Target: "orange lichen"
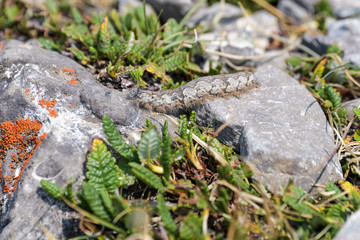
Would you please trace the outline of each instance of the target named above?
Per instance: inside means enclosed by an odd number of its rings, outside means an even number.
[[[6,44],[4,43],[0,43],[0,52],[4,51],[3,50],[3,46]]]
[[[30,92],[30,89],[26,89],[28,90],[25,90],[25,94],[26,93]]]
[[[49,113],[50,116],[56,118],[58,115],[54,109],[46,109]]]
[[[9,122],[0,123],[0,180],[5,182],[3,186],[3,192],[8,194],[9,198],[16,189],[16,187],[24,171],[34,152],[46,136],[45,132],[38,140],[39,132],[42,126],[40,122],[27,119],[18,119],[16,123]],[[11,162],[7,165],[3,164],[8,153],[11,155]],[[16,175],[16,169],[21,171]],[[3,178],[3,173],[6,174]]]
[[[71,108],[71,105],[70,104],[66,105],[70,108]]]
[[[77,106],[73,106],[73,108],[77,109],[78,107]]]
[[[65,67],[61,69],[63,70],[62,71],[66,72],[70,72],[74,77],[75,75],[75,71],[72,69],[70,69]]]
[[[56,103],[55,99],[53,97],[53,100],[51,102],[44,99],[40,99],[39,102],[39,103],[43,109],[45,105],[47,111],[48,111],[50,116],[52,117],[56,117],[58,116],[54,109],[53,109]]]
[[[41,92],[38,90],[37,93],[38,94]]]
[[[51,102],[46,100],[42,98],[42,99],[39,100],[39,103],[43,109],[45,105],[47,108],[53,108],[55,106],[56,102],[54,98],[53,99]]]
[[[74,78],[73,78],[69,81],[68,82],[68,83],[75,85],[79,84],[78,83],[76,79]]]

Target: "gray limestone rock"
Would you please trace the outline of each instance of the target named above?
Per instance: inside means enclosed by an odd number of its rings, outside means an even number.
[[[359,31],[360,18],[351,18],[349,19],[339,20],[335,22],[329,26],[327,36],[320,35],[315,37],[305,36],[303,38],[303,44],[309,47],[316,52],[320,54],[324,54],[330,45],[336,43],[344,52],[344,62],[350,62],[356,66],[360,66],[360,29]]]
[[[284,12],[285,14],[301,23],[311,20],[311,16],[315,15],[315,4],[320,2],[320,0],[280,0],[278,4],[278,9]],[[328,0],[329,3],[332,9],[332,13],[339,18],[347,18],[357,16],[360,14],[360,2],[352,0]]]
[[[9,197],[6,193],[0,192],[1,204],[0,233],[0,239],[47,239],[43,230],[45,226],[54,236],[70,238],[80,234],[76,224],[79,220],[79,216],[64,205],[52,199],[40,186],[40,179],[46,179],[63,186],[70,178],[74,178],[74,186],[76,190],[84,179],[84,163],[86,159],[86,154],[94,137],[104,138],[100,117],[106,113],[115,119],[117,123],[124,126],[132,124],[132,120],[138,117],[139,109],[136,105],[129,101],[116,90],[110,89],[97,83],[95,77],[74,61],[55,52],[48,51],[40,48],[34,44],[25,44],[15,40],[5,41],[0,56],[0,122],[10,121],[14,123],[19,119],[29,119],[39,121],[42,125],[40,135],[44,133],[48,134],[29,162],[17,186],[17,190]],[[4,190],[5,176],[11,173],[9,165],[12,157],[8,153],[7,162],[2,164],[2,172],[4,177],[1,182],[1,189]],[[14,163],[16,172],[22,167]],[[104,105],[100,106],[103,100]]]
[[[169,0],[149,0],[146,2],[152,6],[152,7],[157,13],[162,12],[161,17],[161,19],[165,22],[167,19],[172,18],[176,19],[177,21],[181,21],[182,19],[191,8],[195,5],[197,1],[193,0],[167,1]]]
[[[349,0],[329,0],[329,2],[331,5],[334,15],[340,18],[345,18],[357,16],[360,14],[360,3],[359,1]]]
[[[198,25],[200,25],[204,27],[209,28],[213,25],[215,20],[218,21],[215,27],[224,31],[228,30],[228,28],[234,26],[231,23],[235,21],[243,15],[241,9],[237,6],[231,4],[225,3],[224,4],[220,3],[216,3],[206,8],[201,8],[192,15],[186,24],[191,27]]]
[[[278,9],[283,12],[289,17],[294,20],[300,23],[303,23],[308,21],[311,20],[313,9],[312,5],[307,4],[305,5],[300,2],[302,1],[284,0],[280,0],[278,4]]]
[[[350,215],[350,216],[346,221],[339,231],[333,239],[334,240],[351,240],[358,239],[359,235],[360,221],[360,210],[357,210],[357,211]]]
[[[273,191],[280,193],[290,179],[294,180],[295,184],[316,195],[316,191],[313,191],[312,184],[327,184],[329,180],[334,182],[342,177],[342,171],[337,157],[331,155],[335,148],[333,141],[333,134],[320,107],[308,91],[291,77],[281,70],[274,67],[267,67],[255,73],[255,81],[260,85],[240,97],[218,98],[195,106],[199,122],[203,125],[212,124],[216,128],[225,123],[229,124],[219,135],[220,140],[225,143],[233,145],[236,149],[255,172],[256,179],[263,181]]]

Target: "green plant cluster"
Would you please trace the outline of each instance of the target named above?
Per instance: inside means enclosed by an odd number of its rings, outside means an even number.
[[[345,193],[332,182],[325,189],[321,201],[310,200],[303,190],[290,183],[282,196],[271,195],[264,186],[251,180],[252,172],[246,164],[241,162],[233,151],[205,133],[210,130],[201,131],[196,125],[196,117],[193,112],[189,120],[183,115],[179,123],[179,137],[173,140],[168,133],[167,122],[165,122],[161,136],[151,121],[146,120],[146,128],[137,146],[127,144],[108,115],[103,116],[103,125],[107,140],[116,153],[112,155],[103,140],[95,138],[87,158],[86,181],[82,183],[81,191],[74,195],[71,180],[64,188],[45,180],[41,181],[43,188],[56,199],[63,201],[86,218],[82,223],[90,230],[86,232],[87,236],[81,236],[75,239],[94,237],[98,239],[121,239],[134,237],[162,239],[250,239],[254,238],[301,239],[332,239],[349,214],[359,208],[360,200],[358,191],[347,182],[343,182]],[[202,139],[226,159],[225,163],[207,154],[199,144],[202,140],[195,140],[197,136]],[[134,194],[134,189],[138,189],[142,194]]]
[[[185,76],[181,79],[190,80],[202,71],[199,66],[192,62],[193,55],[203,51],[200,44],[189,37],[188,30],[184,27],[187,16],[179,23],[173,19],[169,19],[165,24],[160,25],[159,19],[154,13],[147,15],[144,7],[130,8],[126,14],[120,15],[114,8],[109,14],[95,13],[90,17],[84,16],[74,7],[64,6],[61,1],[46,0],[44,4],[46,9],[35,21],[31,18],[19,20],[24,11],[16,4],[5,7],[4,16],[0,17],[0,29],[15,27],[15,25],[24,32],[29,32],[29,22],[38,22],[38,28],[42,31],[35,31],[39,36],[39,40],[46,49],[58,51],[68,50],[82,65],[91,65],[98,69],[101,78],[119,81],[120,77],[130,75],[138,85],[144,87],[155,81],[160,83],[163,89],[177,88],[182,82],[173,82],[172,75],[178,75]],[[71,16],[65,17],[66,11],[71,12]]]

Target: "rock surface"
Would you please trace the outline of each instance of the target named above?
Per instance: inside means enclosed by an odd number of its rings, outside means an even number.
[[[342,178],[341,166],[335,155],[330,160],[330,155],[335,149],[333,142],[333,134],[320,107],[317,103],[313,104],[315,100],[307,90],[284,72],[274,67],[267,67],[255,73],[255,77],[260,87],[251,90],[239,98],[219,98],[195,107],[199,121],[203,125],[213,123],[215,128],[225,123],[230,123],[220,134],[219,138],[223,142],[234,146],[250,165],[255,172],[256,178],[267,184],[272,191],[280,192],[286,183],[291,179],[299,186],[310,192],[313,192],[312,184],[326,184],[329,180],[333,181]]]
[[[358,210],[352,214],[346,221],[334,238],[333,240],[351,240],[358,239],[359,235],[360,221],[360,210]]]
[[[1,224],[2,233],[0,239],[46,239],[43,232],[42,228],[46,226],[54,236],[63,236],[67,238],[80,235],[74,229],[77,215],[62,204],[54,201],[40,186],[40,180],[44,178],[63,186],[70,178],[74,179],[75,190],[84,179],[84,164],[87,153],[93,137],[103,137],[101,121],[97,116],[106,113],[110,114],[118,124],[125,126],[130,124],[132,120],[138,116],[139,108],[134,104],[119,96],[120,92],[104,87],[96,82],[95,77],[74,61],[55,52],[48,51],[31,44],[25,44],[11,39],[5,43],[0,54],[0,101],[2,105],[0,112],[0,122],[10,121],[14,123],[19,119],[25,119],[38,120],[42,125],[40,135],[44,132],[48,134],[34,154],[27,167],[18,185],[17,191],[9,197],[1,191],[0,196],[2,201]],[[3,173],[7,171],[8,165],[3,163]],[[103,99],[107,99],[105,105],[98,106]],[[2,179],[2,189],[4,189],[4,179]],[[88,98],[91,93],[92,99]]]
[[[74,178],[74,186],[76,190],[84,179],[84,164],[91,141],[94,137],[103,137],[100,117],[104,114],[108,114],[124,133],[131,134],[133,130],[143,127],[145,118],[150,117],[155,123],[162,124],[164,120],[160,115],[154,115],[149,111],[138,106],[135,100],[129,97],[131,92],[110,89],[98,83],[95,77],[74,61],[57,53],[42,49],[33,44],[26,44],[15,40],[5,41],[0,52],[0,122],[10,121],[14,123],[20,118],[38,120],[42,125],[39,135],[44,133],[48,134],[34,154],[23,174],[16,191],[9,197],[1,192],[2,206],[0,239],[46,239],[43,229],[48,229],[54,236],[67,238],[79,235],[75,222],[79,221],[78,215],[71,211],[64,205],[54,200],[40,188],[40,179],[47,179],[63,186],[69,178]],[[302,187],[309,191],[312,183],[325,183],[330,180],[335,180],[341,177],[341,170],[337,168],[339,164],[336,158],[332,158],[325,169],[322,165],[333,149],[332,133],[327,127],[325,118],[318,104],[310,105],[314,100],[306,90],[284,72],[275,68],[265,68],[254,75],[260,86],[238,97],[216,98],[198,103],[195,107],[201,124],[213,122],[215,127],[235,117],[236,119],[222,132],[221,137],[224,142],[233,145],[257,171],[255,173],[258,179],[266,182],[271,188],[273,184],[278,186],[286,185],[288,180],[292,178]],[[134,141],[138,140],[139,134],[134,134]],[[4,163],[4,169],[9,168]]]
[[[315,13],[315,4],[319,3],[322,0],[280,0],[278,4],[278,9],[285,13],[288,16],[293,19],[294,19],[300,23],[302,23],[313,20],[311,18]],[[360,11],[360,2],[352,0],[328,0],[332,10],[332,12],[336,17],[341,18],[346,18],[353,17],[359,15]]]
[[[315,37],[304,36],[303,40],[303,44],[304,44],[319,54],[325,54],[329,46],[335,43],[339,46],[340,49],[344,51],[344,55],[343,59],[345,63],[350,62],[356,66],[360,66],[360,29],[359,31],[360,18],[348,18],[350,19],[339,20],[335,22],[329,26],[327,35],[319,35]]]

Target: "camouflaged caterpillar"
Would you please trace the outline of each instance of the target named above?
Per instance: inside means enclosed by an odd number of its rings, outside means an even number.
[[[161,91],[155,92],[147,90],[137,89],[132,90],[131,95],[140,106],[150,110],[154,110],[158,112],[163,112],[174,111],[180,108],[189,107],[206,99],[210,99],[216,97],[238,96],[243,92],[254,88],[257,84],[253,73],[249,72],[238,72],[240,73],[202,77],[194,80],[184,85],[172,90]]]

